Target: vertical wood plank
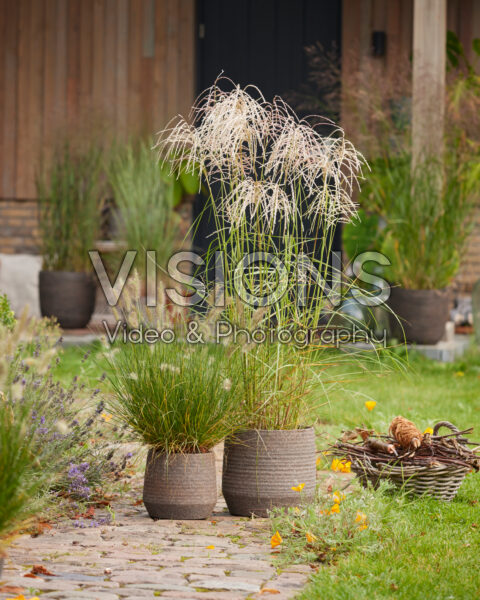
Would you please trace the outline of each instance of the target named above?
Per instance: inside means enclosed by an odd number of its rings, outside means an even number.
[[[104,113],[103,117],[107,119],[109,127],[115,120],[115,112],[114,108],[116,100],[116,45],[117,23],[117,0],[105,0],[104,37],[105,41],[104,48]]]
[[[177,111],[184,115],[188,115],[195,96],[195,72],[194,67],[196,59],[195,54],[195,7],[194,0],[180,0],[180,34],[177,39],[178,45],[179,67],[179,77],[177,81],[177,88],[178,106]]]
[[[141,0],[130,0],[129,13],[129,45],[128,84],[128,126],[129,134],[133,135],[139,132],[141,128],[142,117],[141,112],[141,64],[142,42],[141,38],[142,26],[142,4]]]
[[[414,9],[413,50],[413,79],[412,124],[413,163],[417,165],[424,155],[441,153],[443,145],[446,56],[446,0],[415,0]]]
[[[104,55],[105,51],[104,42],[104,0],[94,0],[93,15],[93,78],[93,105],[95,111],[103,110],[104,104]]]
[[[79,50],[80,54],[79,61],[79,103],[80,111],[83,121],[86,113],[90,113],[92,108],[93,86],[93,0],[82,0],[80,8],[80,45]]]
[[[154,73],[154,92],[153,115],[153,122],[152,127],[154,132],[158,131],[167,123],[166,108],[166,68],[167,46],[167,8],[165,0],[156,0],[155,9],[155,29],[156,33],[155,38]]]
[[[80,10],[81,0],[69,0],[68,4],[67,29],[67,116],[69,132],[73,134],[79,131],[78,123],[78,119],[80,115],[79,92],[80,88]]]
[[[0,116],[0,122],[2,127],[5,150],[2,163],[2,172],[1,176],[2,196],[8,198],[16,198],[16,162],[18,138],[16,124],[16,116],[18,108],[18,41],[19,19],[19,3],[5,0],[5,17],[8,24],[4,37],[5,50],[4,73],[6,85],[6,92],[4,101],[3,112]]]
[[[15,118],[16,122],[16,134],[17,138],[15,174],[16,197],[21,198],[26,198],[28,193],[28,169],[27,165],[30,158],[30,130],[33,125],[29,119],[29,95],[30,91],[29,80],[30,34],[30,20],[32,0],[20,0],[19,4],[18,49],[18,95]]]
[[[178,96],[177,96],[179,72],[178,55],[178,27],[179,5],[176,0],[167,0],[167,41],[166,74],[166,118],[169,120],[178,113]]]
[[[141,67],[141,74],[142,80],[141,93],[142,116],[140,125],[143,134],[151,135],[153,125],[152,116],[153,110],[154,68],[154,53],[155,33],[151,26],[151,19],[154,18],[154,10],[155,6],[153,0],[142,0],[142,28],[141,32],[142,44]],[[153,53],[151,51],[153,45]]]
[[[55,83],[55,69],[57,36],[56,17],[56,12],[57,4],[56,0],[46,0],[45,11],[44,79],[43,112],[43,129],[44,151],[42,157],[42,168],[49,164],[52,153],[52,146],[54,143],[54,130],[56,126],[57,115],[56,112]]]
[[[29,75],[28,122],[30,123],[29,158],[25,166],[25,198],[36,198],[35,179],[41,157],[43,136],[44,64],[44,42],[45,8],[44,0],[35,0],[31,5],[30,23],[29,66]]]
[[[129,43],[128,32],[128,0],[118,0],[117,15],[117,29],[116,60],[116,82],[117,86],[116,107],[116,129],[120,136],[126,138],[127,128],[128,100],[128,47]]]
[[[0,0],[0,115],[4,115],[5,99],[7,92],[7,87],[8,83],[5,76],[5,70],[6,36],[6,0]],[[0,130],[0,168],[3,168],[5,149],[8,151],[8,147],[5,142],[3,127],[3,121]],[[0,177],[0,198],[4,195],[3,190],[3,181]]]

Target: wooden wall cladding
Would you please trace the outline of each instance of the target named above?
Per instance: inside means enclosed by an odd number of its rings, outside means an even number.
[[[194,96],[195,70],[194,48],[195,0],[0,0],[0,198],[35,198],[35,174],[41,160],[47,159],[60,136],[88,135],[92,130],[108,137],[155,133],[175,114],[188,112]]]

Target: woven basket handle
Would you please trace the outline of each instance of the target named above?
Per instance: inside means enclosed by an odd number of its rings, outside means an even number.
[[[451,423],[447,421],[442,421],[437,423],[434,427],[433,434],[435,437],[438,433],[438,430],[442,427],[446,427],[448,428],[455,433],[459,433],[459,429],[456,426]]]

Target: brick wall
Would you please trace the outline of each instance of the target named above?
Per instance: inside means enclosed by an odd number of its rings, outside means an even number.
[[[0,199],[0,253],[17,253],[38,254],[39,250],[38,236],[39,232],[38,229],[37,206],[36,201],[32,200],[25,201],[19,200],[10,200]]]

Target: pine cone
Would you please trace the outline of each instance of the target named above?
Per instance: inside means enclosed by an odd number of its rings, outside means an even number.
[[[409,449],[417,449],[421,444],[423,439],[423,435],[417,428],[414,423],[401,416],[397,416],[392,421],[389,428],[390,435],[392,435],[402,448]]]

